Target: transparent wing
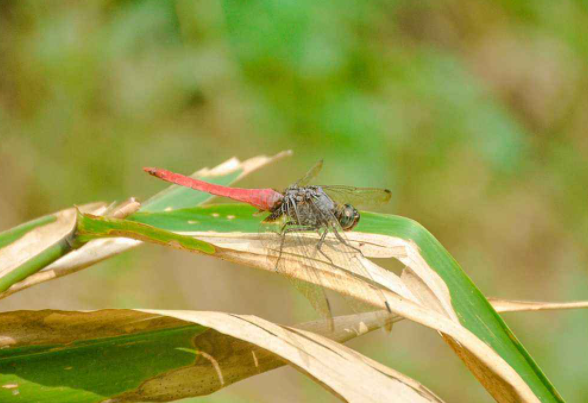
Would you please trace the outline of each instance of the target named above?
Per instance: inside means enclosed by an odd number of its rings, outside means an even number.
[[[309,230],[299,227],[291,226],[292,231],[285,233],[281,233],[281,228],[289,217],[285,217],[285,219],[277,222],[261,222],[260,231],[268,241],[264,243],[272,258],[277,259],[276,270],[285,276],[298,291],[305,296],[320,316],[329,320],[331,329],[333,328],[333,313],[323,284],[320,275],[312,261],[314,250],[313,246],[317,240],[299,235]],[[300,270],[304,271],[303,277],[307,278],[313,282],[302,281],[293,276],[293,270]],[[298,234],[296,230],[301,230]]]
[[[341,227],[337,219],[332,213],[328,213],[328,217],[325,217],[328,224],[328,231],[332,236],[326,239],[321,249],[321,254],[326,255],[327,259],[339,270],[345,273],[346,283],[351,279],[353,291],[349,295],[343,294],[346,298],[347,302],[355,312],[372,311],[377,309],[366,301],[377,301],[383,305],[388,307],[385,297],[379,285],[375,282],[368,266],[371,262],[362,254],[360,250],[352,245],[347,237],[345,232]],[[388,316],[384,314],[383,319]]]
[[[307,186],[318,174],[321,170],[323,165],[323,160],[321,159],[297,182],[296,181],[296,185],[300,187],[305,186]]]
[[[311,303],[315,310],[324,317],[331,319],[332,315],[331,307],[324,288],[333,288],[339,290],[344,297],[348,305],[356,312],[374,311],[378,309],[371,305],[366,301],[380,301],[384,306],[386,300],[381,290],[374,281],[365,263],[367,259],[355,248],[348,241],[334,216],[323,217],[326,225],[320,228],[306,228],[301,226],[291,225],[287,233],[280,234],[276,233],[276,242],[269,249],[272,256],[278,260],[276,268],[279,272],[287,276],[295,286]],[[303,276],[316,284],[305,282],[292,277],[294,270],[303,270]],[[382,315],[382,326],[391,317],[384,311]],[[321,244],[320,240],[325,231],[329,233]],[[295,218],[296,211],[289,214]],[[321,214],[320,210],[316,209],[316,214]]]
[[[337,185],[334,186],[327,185],[321,186],[326,193],[334,200],[342,204],[349,203],[356,207],[369,206],[373,206],[383,204],[389,202],[392,194],[390,190],[379,188],[361,188],[349,186]]]

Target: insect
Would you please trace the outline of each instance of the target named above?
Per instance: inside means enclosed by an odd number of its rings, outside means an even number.
[[[390,189],[362,188],[347,186],[309,185],[323,167],[322,159],[308,171],[305,176],[282,192],[271,189],[246,189],[230,187],[213,184],[158,168],[143,168],[149,174],[172,183],[249,204],[269,214],[261,224],[261,232],[275,234],[270,237],[268,249],[276,253],[276,270],[288,276],[322,316],[332,319],[332,308],[323,285],[325,264],[347,275],[347,285],[351,276],[355,294],[364,295],[366,300],[377,298],[388,308],[384,295],[374,282],[361,251],[350,243],[345,233],[352,230],[360,221],[361,215],[355,206],[387,203],[391,197]],[[306,278],[315,279],[311,282],[303,282],[292,277],[287,264],[294,264],[301,270],[306,270]],[[349,304],[357,311],[370,310],[355,298],[347,297]],[[335,274],[330,281],[338,281]]]

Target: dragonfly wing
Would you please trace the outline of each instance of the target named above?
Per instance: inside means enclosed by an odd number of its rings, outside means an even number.
[[[296,185],[300,187],[305,186],[307,186],[318,174],[321,170],[323,165],[323,160],[321,159],[297,182],[296,181]]]
[[[350,296],[344,295],[348,303],[356,312],[371,311],[378,309],[366,302],[368,301],[377,301],[383,305],[388,306],[383,292],[379,284],[375,282],[369,267],[372,263],[364,256],[360,250],[352,245],[346,235],[339,222],[332,212],[327,212],[315,205],[317,211],[322,214],[324,219],[328,226],[328,230],[335,236],[325,241],[321,249],[321,253],[326,256],[331,264],[344,272],[347,282],[351,281],[353,291]],[[383,314],[382,319],[390,318],[388,314]]]
[[[297,269],[305,272],[306,277],[315,282],[307,282],[299,280],[289,276],[288,277],[290,281],[295,287],[300,292],[307,298],[313,307],[319,314],[323,318],[327,319],[331,322],[330,327],[332,328],[333,314],[329,300],[319,272],[316,269],[314,264],[308,259],[314,251],[313,242],[295,234],[287,234],[288,240],[284,246],[285,250],[281,260],[278,264],[278,270],[284,272],[285,266],[290,261],[295,260],[302,264],[298,265]]]
[[[327,294],[319,273],[312,261],[315,249],[316,240],[305,238],[295,231],[309,232],[295,226],[289,226],[290,231],[284,234],[280,231],[285,221],[281,222],[262,222],[260,230],[268,240],[265,245],[270,256],[277,260],[276,270],[287,277],[291,284],[308,300],[319,315],[329,321],[331,330],[333,327],[333,315]],[[292,276],[292,270],[302,271],[303,276],[313,282],[302,281]]]
[[[339,185],[340,186],[330,186],[321,186],[326,193],[334,200],[340,203],[346,204],[347,203],[351,204],[356,207],[375,206],[389,202],[392,194],[390,190],[379,188],[360,188],[356,187]]]
[[[319,230],[329,232],[334,235],[324,237],[324,241],[321,245],[317,237],[311,238],[303,232],[296,232],[291,234],[292,238],[298,239],[296,252],[299,258],[305,259],[301,263],[311,272],[319,285],[329,284],[339,291],[351,308],[356,312],[364,312],[378,310],[367,301],[376,301],[385,306],[387,301],[380,287],[373,279],[368,266],[371,262],[367,260],[359,250],[352,246],[334,215],[327,212],[311,202],[316,215],[321,218],[324,225]],[[389,312],[382,311],[382,326],[391,318]]]

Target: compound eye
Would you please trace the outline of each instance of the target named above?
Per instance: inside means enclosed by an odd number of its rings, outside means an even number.
[[[360,217],[359,213],[353,206],[349,204],[345,204],[343,207],[339,222],[343,230],[350,230],[356,226],[358,222]]]

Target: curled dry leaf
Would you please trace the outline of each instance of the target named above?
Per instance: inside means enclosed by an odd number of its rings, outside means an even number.
[[[284,358],[297,369],[311,376],[333,393],[345,401],[356,402],[442,402],[433,393],[415,381],[397,372],[383,366],[338,343],[333,342],[318,334],[299,329],[283,327],[253,316],[229,315],[215,312],[165,311],[167,315],[188,321],[192,321],[214,329],[220,332],[260,346]],[[159,311],[144,311],[157,314]]]
[[[110,310],[87,312],[45,310],[0,313],[0,326],[4,330],[0,342],[0,382],[4,385],[14,385],[21,398],[32,400],[43,397],[56,401],[169,401],[187,397],[206,395],[238,381],[290,363],[298,369],[316,379],[330,391],[348,401],[441,402],[439,398],[417,382],[320,335],[325,334],[340,343],[378,327],[377,316],[372,314],[353,315],[335,318],[339,333],[329,333],[327,323],[323,321],[306,323],[293,327],[282,327],[255,317],[213,312]],[[0,397],[10,397],[13,389],[0,389]]]

